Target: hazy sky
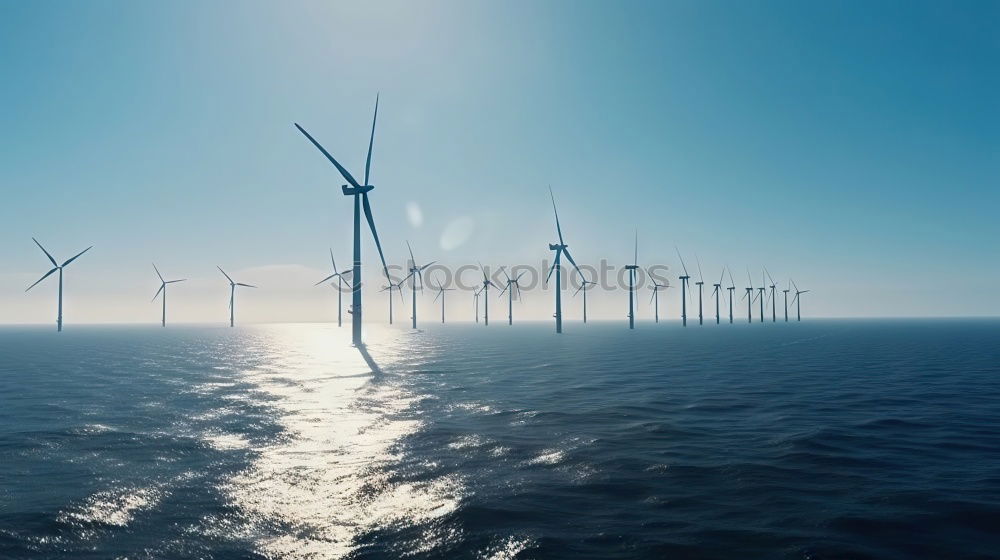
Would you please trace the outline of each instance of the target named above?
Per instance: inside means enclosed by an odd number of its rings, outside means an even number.
[[[555,189],[567,242],[579,263],[625,265],[631,258],[634,230],[640,230],[639,264],[677,266],[675,243],[692,271],[698,253],[709,285],[728,263],[741,290],[750,266],[757,283],[764,264],[783,285],[790,276],[809,293],[804,312],[814,316],[1000,315],[998,254],[1000,193],[1000,3],[994,2],[295,2],[0,2],[0,323],[55,322],[55,278],[23,293],[50,266],[30,238],[35,235],[60,261],[92,244],[96,247],[66,270],[66,322],[156,321],[160,307],[149,302],[158,285],[150,261],[171,277],[191,280],[171,288],[171,320],[224,322],[229,289],[215,265],[262,289],[238,293],[237,321],[310,321],[335,317],[333,290],[311,286],[328,272],[327,250],[332,246],[342,268],[349,264],[351,201],[340,193],[341,176],[291,125],[300,122],[356,175],[361,177],[374,97],[382,92],[372,176],[374,215],[390,262],[403,263],[407,238],[423,262],[541,265],[555,236],[546,185]],[[625,320],[626,291],[593,292],[592,317]],[[552,314],[552,292],[530,291],[515,314],[543,320]],[[471,294],[452,292],[452,318],[471,320]],[[369,320],[384,318],[384,294],[367,293]],[[663,297],[661,314],[676,316],[679,295],[673,289]],[[375,264],[374,246],[365,233],[365,265]],[[428,319],[437,313],[428,292],[421,306]],[[567,319],[579,317],[579,299],[567,303]],[[645,288],[639,318],[652,315]]]

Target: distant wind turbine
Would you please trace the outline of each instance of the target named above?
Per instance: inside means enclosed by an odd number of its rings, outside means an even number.
[[[342,185],[343,195],[354,197],[353,257],[352,284],[352,339],[355,346],[362,346],[362,303],[361,290],[362,286],[361,265],[361,236],[360,215],[362,207],[378,251],[386,279],[390,278],[384,256],[375,226],[367,194],[375,187],[369,183],[372,152],[378,105],[377,95],[365,168],[364,185],[358,183],[352,175],[304,129],[295,122],[296,127],[333,164],[350,185]]]
[[[633,262],[634,263],[625,267],[629,274],[629,312],[628,316],[629,320],[629,328],[634,330],[634,322],[635,318],[634,307],[634,292],[637,279],[636,280],[637,271],[639,267],[637,263],[637,230],[635,236],[635,249]]]
[[[34,238],[31,238],[46,255],[54,267],[33,284],[26,289],[26,292],[55,272],[59,271],[58,298],[57,331],[61,333],[63,322],[63,269],[76,259],[91,249],[91,246],[59,265],[49,252]]]
[[[556,332],[561,334],[562,330],[561,285],[561,258],[564,253],[569,261],[580,275],[581,279],[584,279],[584,275],[575,262],[568,250],[568,245],[564,242],[553,193],[551,187],[549,187],[551,200],[553,207],[559,240],[558,244],[549,244],[549,249],[555,252],[555,258],[546,278],[546,284],[555,270],[556,276],[556,283],[555,295],[556,301],[555,308]]]
[[[454,290],[454,288],[445,288],[439,285],[435,285],[432,281],[431,285],[438,293],[434,299],[435,303],[439,297],[441,300],[441,321],[443,325],[445,322],[445,292]],[[478,315],[477,318],[478,321]]]
[[[480,293],[481,289],[479,290],[474,290],[473,296],[474,300],[475,312],[475,322],[478,323],[479,321],[479,303]]]
[[[748,281],[749,285],[746,289],[746,293],[742,299],[746,299],[748,307],[748,322],[752,324],[752,302],[754,301],[753,292],[752,279],[748,268],[747,272],[748,274]]]
[[[484,325],[488,327],[488,305],[489,287],[493,287],[498,289],[498,287],[489,279],[484,267],[481,263],[479,263],[483,274],[483,280],[481,293],[484,293]]]
[[[689,282],[690,276],[686,270],[686,266],[680,253],[678,248],[675,245],[675,249],[681,262],[684,272],[683,276],[678,276],[682,283],[681,289],[682,297],[682,325],[686,327],[686,298],[687,294],[690,290],[688,282]]]
[[[500,293],[498,297],[501,297],[506,291],[508,294],[508,319],[509,325],[512,325],[512,302],[515,297],[520,298],[520,292],[519,279],[526,273],[523,271],[512,279],[502,266],[501,270],[504,274],[507,280],[503,289]]]
[[[770,281],[770,295],[772,307],[772,323],[776,323],[776,304],[775,291],[776,285],[768,270],[764,266],[764,270],[767,276]]]
[[[417,266],[411,247],[407,240],[407,245],[410,255],[410,264],[409,275],[402,280],[400,284],[412,277],[411,283],[412,293],[412,328],[417,329],[417,310],[416,301],[417,283],[419,279],[421,291],[423,287],[422,271],[436,262],[436,260],[421,266]]]
[[[713,294],[715,296],[716,310],[716,318],[717,324],[720,324],[720,301],[722,282],[724,278],[726,270],[724,267],[719,283],[712,284],[714,288],[712,296]]]
[[[167,294],[166,289],[167,284],[182,282],[187,279],[184,279],[165,281],[154,263],[153,264],[154,270],[161,282],[160,287],[150,302],[154,301],[161,293],[163,294],[162,301],[162,311],[161,326],[165,328],[166,304],[166,298]]]
[[[670,287],[669,284],[658,284],[654,279],[653,284],[650,288],[653,291],[650,302],[654,304],[654,322],[658,324],[658,313],[659,309],[658,300],[658,291],[661,289],[666,289]]]
[[[790,282],[786,289],[782,290],[784,295],[784,320],[787,324],[788,320],[788,294],[790,290],[791,286]]]
[[[792,303],[797,303],[797,321],[801,321],[801,294],[807,293],[811,290],[800,291],[794,281],[790,281],[795,289],[795,295],[793,298]]]
[[[394,283],[389,279],[389,286],[383,286],[380,291],[388,291],[389,311],[389,324],[393,325],[393,308],[392,291],[396,290],[400,293],[401,302],[405,303],[402,293],[402,281],[399,283]]]
[[[231,294],[229,302],[230,316],[230,327],[234,327],[234,304],[235,288],[238,286],[242,287],[257,288],[257,286],[235,282],[219,265],[217,267],[229,281],[231,289]]]
[[[698,287],[699,295],[699,325],[703,325],[703,291],[704,281],[701,267],[700,266],[700,260],[696,253],[696,260],[697,266],[699,273],[699,281],[695,283]]]
[[[758,294],[760,301],[760,322],[763,323],[764,321],[764,309],[766,294],[766,287],[763,285],[767,283],[764,280],[764,273],[762,270],[762,286],[758,288],[759,293]]]
[[[338,327],[342,326],[342,288],[344,280],[344,275],[352,273],[352,269],[347,269],[343,271],[339,272],[335,263],[335,261],[331,247],[330,252],[333,274],[316,283],[316,286],[323,284],[335,277],[337,278],[338,306]]]
[[[726,269],[730,278],[730,286],[726,288],[729,292],[729,321],[732,325],[734,321],[733,311],[735,283],[732,276],[731,270],[726,265]]]
[[[596,282],[589,281],[585,280],[581,280],[581,284],[574,293],[574,298],[579,292],[583,291],[583,321],[586,325],[587,319],[587,295],[586,293],[588,289],[587,286],[590,285],[596,285]]]

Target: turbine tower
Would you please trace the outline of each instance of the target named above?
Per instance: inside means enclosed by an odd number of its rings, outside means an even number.
[[[335,277],[337,278],[338,306],[338,327],[342,327],[342,288],[344,280],[343,276],[352,272],[350,268],[338,273],[331,247],[330,252],[333,274],[316,283],[315,286],[325,283]]]
[[[502,297],[505,291],[508,293],[508,321],[509,325],[512,325],[512,301],[514,297],[520,298],[521,292],[519,284],[519,280],[526,272],[522,272],[512,279],[502,266],[501,270],[504,274],[506,278],[506,285],[500,293],[498,297]]]
[[[361,290],[362,286],[361,265],[361,233],[360,216],[362,207],[379,254],[385,276],[389,280],[389,274],[375,226],[367,194],[375,187],[369,183],[372,152],[378,105],[377,95],[365,168],[364,184],[359,184],[349,172],[307,132],[295,122],[296,127],[333,164],[350,185],[342,185],[342,191],[345,196],[352,196],[354,204],[353,241],[352,298],[352,341],[355,346],[362,346],[362,303]]]
[[[683,276],[678,276],[682,283],[681,289],[682,297],[682,325],[686,327],[686,298],[687,294],[690,290],[688,282],[689,282],[690,277],[686,269],[686,266],[680,253],[678,248],[675,245],[675,249],[681,262],[684,272]]]
[[[443,325],[445,322],[445,292],[454,290],[454,288],[445,288],[439,285],[431,284],[431,285],[438,293],[434,299],[435,303],[439,297],[441,300],[441,321]],[[476,298],[478,302],[478,295]],[[478,315],[477,318],[478,321]]]
[[[162,291],[163,296],[162,301],[162,311],[161,326],[165,328],[166,304],[166,288],[167,284],[182,282],[187,279],[184,279],[165,281],[155,265],[155,263],[153,263],[154,270],[161,282],[161,286],[150,302],[155,301]]]
[[[699,281],[695,283],[698,287],[699,293],[699,325],[703,325],[703,291],[704,281],[701,267],[700,266],[700,260],[696,253],[696,260],[697,266],[699,273]]]
[[[634,293],[636,281],[636,277],[638,268],[637,261],[637,230],[635,236],[635,248],[633,264],[625,266],[629,273],[629,328],[634,330]]]
[[[800,291],[794,281],[791,281],[792,285],[795,289],[795,295],[793,298],[792,303],[797,303],[797,321],[801,322],[801,300],[800,295],[808,292],[811,290]]]
[[[257,288],[257,286],[235,282],[219,265],[217,267],[229,281],[231,289],[231,294],[229,302],[230,316],[230,327],[234,327],[234,304],[235,288],[238,286],[242,287]]]
[[[484,293],[484,325],[488,327],[488,305],[489,287],[498,288],[488,277],[484,267],[481,263],[479,263],[483,274],[483,282],[481,291],[479,292]]]
[[[770,295],[772,306],[772,323],[776,323],[776,304],[775,291],[776,285],[768,270],[764,266],[764,270],[767,276],[770,281]]]
[[[58,298],[57,327],[57,331],[61,333],[63,322],[63,269],[76,259],[91,249],[91,246],[59,265],[49,252],[34,238],[32,238],[38,247],[43,251],[54,267],[33,284],[26,289],[26,292],[55,272],[59,271]]]
[[[726,288],[729,292],[729,321],[732,325],[734,321],[733,311],[735,283],[732,276],[731,270],[726,265],[726,269],[730,278],[730,286]]]
[[[653,281],[653,285],[649,287],[653,291],[650,302],[654,304],[654,322],[658,324],[658,291],[661,289],[665,289],[669,288],[669,284],[659,284]]]
[[[586,325],[587,321],[587,297],[586,293],[589,288],[586,287],[589,285],[596,285],[596,282],[589,281],[585,280],[581,280],[581,284],[574,293],[573,296],[575,297],[579,292],[583,291],[583,321]]]
[[[412,329],[417,329],[417,311],[416,302],[417,282],[419,279],[421,291],[423,287],[422,271],[436,262],[436,260],[421,266],[417,266],[411,247],[407,240],[407,245],[410,255],[410,262],[409,275],[400,282],[400,285],[408,279],[412,277],[411,286],[412,290]]]
[[[788,294],[792,285],[790,283],[786,289],[782,290],[784,295],[784,320],[787,324],[788,320]]]
[[[550,196],[553,207],[559,240],[558,244],[549,244],[549,249],[555,251],[555,258],[544,283],[548,283],[553,271],[556,271],[555,310],[556,333],[562,333],[561,284],[561,258],[564,253],[566,257],[583,279],[584,275],[575,262],[568,250],[568,246],[564,242],[553,193],[550,185]]]
[[[748,322],[752,324],[752,303],[754,300],[753,294],[752,279],[748,268],[748,281],[749,285],[746,289],[746,293],[742,299],[746,299],[748,307]]]
[[[722,274],[720,277],[720,282],[713,284],[714,289],[712,295],[716,296],[715,297],[716,309],[716,318],[717,324],[720,324],[720,302],[719,302],[721,294],[722,281],[724,278],[726,270],[724,266]]]
[[[764,273],[762,270],[762,286],[758,288],[758,294],[760,301],[760,314],[759,316],[761,324],[764,322],[764,309],[766,294],[766,289],[763,285],[767,283],[764,280]]]

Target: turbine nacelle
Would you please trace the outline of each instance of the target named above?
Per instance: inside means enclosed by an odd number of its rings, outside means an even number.
[[[374,189],[374,185],[367,185],[363,186],[355,187],[348,185],[342,185],[342,191],[345,196],[350,196],[363,194],[370,191]]]
[[[556,251],[557,250],[565,250],[568,246],[569,245],[563,244],[551,244],[550,242],[549,246],[550,250]]]

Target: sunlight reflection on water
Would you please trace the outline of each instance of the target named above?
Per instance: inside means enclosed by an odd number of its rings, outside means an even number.
[[[398,441],[421,429],[422,421],[405,416],[413,404],[423,398],[399,387],[391,374],[374,376],[357,349],[346,344],[348,331],[312,326],[289,325],[269,328],[257,341],[265,347],[269,362],[239,373],[243,380],[269,395],[283,433],[271,443],[253,450],[257,456],[250,466],[227,481],[222,488],[245,521],[245,531],[264,556],[286,558],[339,558],[353,552],[358,536],[383,527],[417,526],[454,511],[464,490],[457,477],[440,477],[419,483],[393,483],[393,466],[399,459]],[[398,332],[368,332],[368,347],[382,372],[392,372],[396,355],[387,350]],[[226,443],[217,438],[211,444]]]

